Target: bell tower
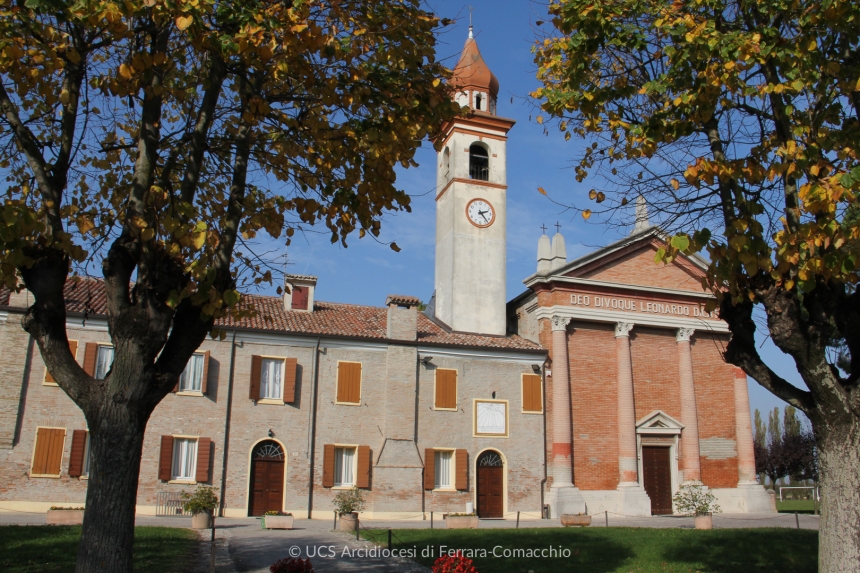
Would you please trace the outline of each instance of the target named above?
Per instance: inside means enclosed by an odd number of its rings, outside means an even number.
[[[516,121],[496,116],[499,83],[482,58],[470,26],[468,38],[450,81],[455,90],[455,101],[470,108],[468,115],[456,118],[444,126],[443,144],[438,154],[436,212],[435,317],[456,331],[496,335],[506,335],[506,136]]]

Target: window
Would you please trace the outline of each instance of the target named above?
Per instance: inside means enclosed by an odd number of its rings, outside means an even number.
[[[506,437],[508,433],[507,405],[507,401],[475,400],[474,417],[475,428],[474,432],[476,436],[489,436]]]
[[[308,310],[309,302],[309,287],[296,286],[292,286],[291,301],[291,308],[295,310]]]
[[[481,93],[477,93],[475,97],[475,109],[478,110],[482,110],[483,97]]]
[[[361,387],[362,365],[360,362],[338,362],[337,395],[336,399],[337,403],[345,404],[360,405],[361,401]]]
[[[179,388],[179,392],[202,392],[203,384],[203,377],[205,357],[203,353],[194,353],[190,359],[185,369],[180,377]]]
[[[457,370],[437,368],[435,372],[435,409],[450,410],[457,410]]]
[[[84,449],[83,461],[81,477],[88,477],[90,468],[90,433],[87,431]]]
[[[469,170],[470,178],[485,181],[489,181],[489,156],[486,148],[479,143],[473,143],[469,149]]]
[[[450,166],[450,151],[449,147],[446,147],[443,153],[443,168],[444,176],[446,180],[449,178]]]
[[[197,445],[197,439],[185,438],[174,438],[173,443],[173,459],[171,476],[171,480],[194,481],[196,477]]]
[[[522,411],[528,413],[542,413],[543,410],[542,399],[541,376],[534,374],[522,374]]]
[[[111,346],[99,345],[98,349],[95,373],[94,377],[97,379],[104,379],[109,371],[111,367],[114,356],[114,348]]]
[[[263,358],[261,362],[261,388],[260,395],[261,399],[282,400],[283,360],[267,358]]]
[[[37,427],[36,436],[31,464],[30,477],[59,477],[65,441],[66,428],[59,428]]]
[[[57,386],[57,384],[54,378],[46,368],[43,384]],[[78,344],[78,340],[69,340],[69,346],[70,352],[73,358],[76,359],[76,356]]]
[[[353,486],[355,483],[354,473],[355,453],[355,448],[351,447],[336,447],[335,450],[334,486]]]
[[[454,451],[436,450],[435,453],[435,489],[452,489],[452,476],[454,467],[453,458]]]

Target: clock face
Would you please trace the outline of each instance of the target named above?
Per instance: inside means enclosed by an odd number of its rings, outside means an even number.
[[[466,210],[467,217],[472,224],[478,227],[488,227],[494,222],[495,216],[495,212],[492,206],[488,201],[481,199],[474,199],[468,203]]]

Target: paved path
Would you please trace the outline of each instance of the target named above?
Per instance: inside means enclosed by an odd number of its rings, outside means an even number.
[[[258,518],[217,518],[216,523],[216,573],[267,573],[269,566],[279,559],[291,556],[310,557],[317,573],[359,572],[376,573],[427,572],[428,570],[406,559],[375,555],[382,548],[333,530],[333,520],[295,520],[295,528],[289,531],[273,530],[262,530]],[[798,522],[802,529],[818,529],[818,516],[785,514],[719,514],[714,516],[714,528],[796,527]],[[665,528],[693,528],[693,518],[672,516],[632,518],[609,514],[609,526]],[[372,529],[385,529],[430,528],[430,521],[401,521],[365,520],[361,526]],[[45,514],[21,513],[0,513],[0,525],[42,525],[45,521]],[[180,527],[190,527],[190,517],[160,517],[138,516],[135,524]],[[201,570],[208,570],[208,550],[209,530],[201,531]],[[481,520],[480,529],[515,528],[516,521]],[[521,521],[520,528],[559,527],[557,519],[556,520]],[[593,516],[592,527],[605,527],[605,514]],[[434,520],[434,527],[445,528],[441,520]]]

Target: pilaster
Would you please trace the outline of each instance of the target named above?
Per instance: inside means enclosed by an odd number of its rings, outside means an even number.
[[[679,365],[681,416],[680,422],[685,426],[681,436],[682,483],[701,482],[701,472],[697,408],[696,401],[691,352],[691,340],[694,330],[690,328],[679,328],[676,337]]]

